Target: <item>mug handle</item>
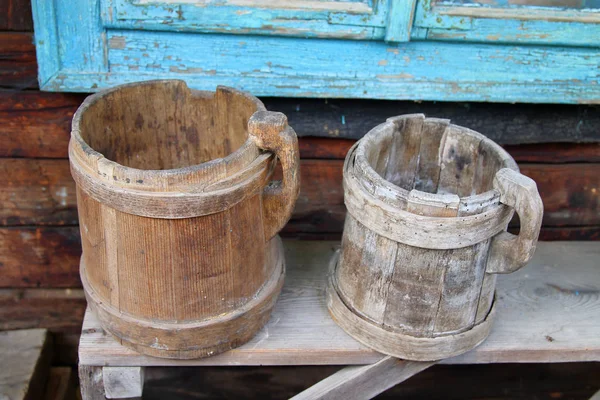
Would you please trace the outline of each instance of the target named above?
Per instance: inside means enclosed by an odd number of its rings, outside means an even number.
[[[267,111],[256,111],[249,120],[248,127],[250,136],[256,145],[261,149],[273,152],[282,165],[283,181],[271,181],[263,190],[263,211],[265,238],[267,242],[281,230],[290,218],[296,201],[298,197],[300,184],[298,140],[294,130],[287,124],[287,118],[283,113]]]
[[[501,232],[492,239],[486,273],[503,274],[515,272],[526,264],[534,254],[541,226],[543,214],[543,204],[535,182],[530,178],[512,169],[504,168],[496,173],[492,186],[501,193],[500,202],[515,209],[520,219],[520,231],[518,235],[514,235],[507,232]]]

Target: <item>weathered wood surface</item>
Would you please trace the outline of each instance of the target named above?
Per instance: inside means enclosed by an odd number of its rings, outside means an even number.
[[[29,89],[37,87],[37,65],[35,51],[35,47],[33,43],[33,36],[31,33],[11,32],[0,32],[0,53],[2,56],[0,59],[0,89]]]
[[[81,282],[79,276],[79,262],[81,254],[81,244],[79,227],[19,227],[0,229],[0,262],[2,266],[2,274],[0,274],[0,287],[8,288],[13,287],[42,287],[46,288],[57,287],[81,287]]]
[[[336,400],[355,400],[370,399],[401,382],[409,378],[436,363],[434,362],[420,362],[400,360],[389,356],[373,364],[364,366],[356,366],[346,367],[295,396],[290,400],[315,400],[319,399]]]
[[[276,235],[290,218],[299,189],[299,161],[297,139],[284,114],[267,111],[259,100],[249,94],[220,86],[215,92],[191,91],[181,79],[125,85],[88,97],[75,114],[69,150],[71,172],[77,185],[77,200],[82,239],[81,278],[87,299],[106,329],[122,343],[145,354],[170,358],[193,358],[210,356],[244,344],[264,325],[281,289],[285,268],[280,239]],[[270,182],[276,157],[282,166],[283,181]]]
[[[447,399],[476,400],[486,399],[505,400],[544,398],[549,399],[554,398],[586,400],[600,387],[598,380],[599,364],[589,363],[534,364],[435,365],[379,395],[377,399],[443,400]],[[163,400],[175,395],[181,400],[195,400],[199,398],[219,398],[249,400],[258,398],[268,400],[287,399],[339,370],[340,366],[308,366],[285,368],[275,366],[243,367],[203,367],[200,374],[197,367],[157,368],[147,369],[144,400]]]
[[[536,362],[600,361],[600,345],[597,340],[600,330],[600,322],[596,317],[600,309],[597,260],[600,255],[600,245],[589,242],[541,242],[533,259],[525,269],[498,278],[498,303],[497,318],[489,338],[478,348],[459,357],[442,361],[449,363]],[[331,318],[327,311],[324,294],[327,266],[338,242],[286,241],[287,276],[284,288],[270,320],[262,331],[246,345],[215,357],[197,360],[168,360],[143,356],[120,345],[101,329],[97,319],[88,312],[84,323],[79,352],[81,365],[137,366],[164,365],[277,365],[368,364],[381,360],[384,356],[361,345],[342,331]]]
[[[586,163],[595,163],[600,161],[600,143],[538,143],[536,144],[504,145],[505,150],[519,163],[528,163],[555,164],[579,162]],[[299,145],[301,157],[307,159],[343,159],[356,140],[350,139],[319,137],[303,137],[299,139]]]
[[[71,400],[75,398],[76,382],[72,367],[52,367],[49,372],[48,380],[46,386],[43,400]]]
[[[70,136],[71,119],[77,108],[85,98],[85,95],[77,94],[51,93],[36,91],[5,91],[0,93],[0,157],[63,158],[68,158],[68,144]]]
[[[391,118],[374,128],[348,152],[343,171],[345,202],[348,209],[339,258],[333,257],[331,265],[332,275],[327,292],[327,305],[334,319],[348,333],[362,343],[376,350],[402,359],[428,361],[457,356],[479,345],[489,334],[494,314],[495,274],[514,272],[529,261],[535,250],[543,215],[542,202],[534,181],[520,173],[514,160],[498,145],[476,132],[437,118],[427,118],[422,114],[410,114]],[[505,232],[514,210],[520,218],[521,226],[519,236]]]
[[[103,367],[87,366],[80,365],[78,369],[81,392],[82,399],[89,400],[106,400],[104,387],[103,374]]]
[[[0,398],[10,400],[37,400],[43,397],[52,358],[51,340],[46,329],[32,329],[24,330],[0,332],[0,378]]]
[[[71,334],[80,333],[86,304],[82,289],[0,289],[0,330],[8,330],[42,328],[48,329],[51,333],[64,334]]]
[[[0,159],[0,170],[12,168],[11,174],[0,174],[0,222],[5,226],[38,224],[65,225],[76,223],[77,219],[74,185],[68,171],[68,161],[62,160]],[[543,224],[547,227],[568,226],[572,227],[596,225],[600,224],[600,205],[597,194],[600,189],[600,163],[539,164],[520,164],[521,171],[536,181],[545,209]],[[285,228],[285,232],[341,232],[345,214],[341,183],[343,162],[339,160],[306,160],[300,160],[301,190],[291,221]]]
[[[33,25],[30,0],[2,0],[0,3],[0,13],[3,17],[0,21],[0,31],[33,31]]]
[[[303,38],[281,38],[291,30],[270,30],[267,36],[254,35],[245,30],[239,35],[223,34],[203,35],[201,42],[194,32],[164,32],[172,25],[156,20],[152,32],[139,29],[140,20],[131,20],[115,25],[125,29],[109,29],[104,40],[100,34],[105,27],[106,18],[100,18],[99,0],[79,1],[76,6],[63,0],[54,5],[62,12],[54,14],[44,1],[33,2],[38,29],[36,42],[41,61],[40,76],[44,90],[85,92],[143,79],[178,77],[185,76],[190,85],[198,89],[211,89],[219,82],[265,96],[382,98],[419,100],[566,103],[598,102],[598,88],[593,84],[597,77],[594,69],[598,62],[597,50],[592,47],[562,47],[541,45],[507,45],[492,43],[468,43],[418,40],[396,44],[368,40],[364,41],[320,38],[314,25],[299,32]],[[568,38],[578,44],[593,45],[593,33],[583,32]],[[305,22],[293,13],[277,21],[297,26]],[[177,27],[191,27],[192,19],[176,19],[170,21]],[[219,54],[218,64],[211,58],[198,58],[197,54]],[[191,8],[196,15],[206,15],[192,5],[182,5],[180,10]],[[328,18],[307,21],[312,24],[328,24]],[[155,5],[153,9],[163,12],[170,8]],[[52,52],[53,47],[69,49],[63,52]],[[466,64],[460,54],[470,54]],[[348,28],[366,30],[361,25]],[[209,17],[203,25],[215,22]],[[512,29],[517,30],[520,22],[515,22]],[[222,22],[227,25],[238,17]],[[101,11],[108,16],[108,8]],[[539,75],[540,67],[546,72]],[[438,65],[448,66],[439,70]],[[508,58],[510,69],[506,70]]]
[[[42,160],[9,158],[0,160],[0,205],[2,209],[0,213],[0,224],[5,226],[28,225],[74,225],[78,223],[76,206],[77,202],[75,186],[66,160]]]
[[[265,98],[264,103],[271,109],[283,112],[287,115],[290,123],[301,137],[319,136],[337,140],[327,141],[323,139],[307,138],[300,139],[301,158],[328,158],[343,159],[352,143],[341,138],[358,139],[374,126],[386,118],[399,112],[423,112],[428,115],[452,119],[456,123],[472,127],[498,143],[509,144],[586,141],[591,142],[600,142],[600,113],[597,106],[511,105],[505,104],[405,102],[398,101],[294,99],[278,98]],[[15,157],[66,158],[71,116],[86,96],[81,94],[29,91],[25,92],[0,92],[0,155]],[[598,162],[598,147],[571,143],[561,143],[540,147],[519,147],[525,151],[507,149],[517,161],[546,162],[581,161]],[[18,70],[19,64],[9,68]],[[543,159],[533,158],[538,153]]]
[[[144,384],[144,367],[104,367],[102,370],[104,389],[106,398],[110,399],[133,398],[141,398]]]

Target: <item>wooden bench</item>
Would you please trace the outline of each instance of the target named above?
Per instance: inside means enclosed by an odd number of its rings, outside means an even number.
[[[433,364],[398,360],[373,351],[351,338],[334,323],[326,309],[324,292],[328,261],[339,242],[284,241],[287,263],[286,282],[270,321],[250,342],[239,348],[211,358],[181,361],[148,357],[123,347],[102,329],[93,314],[86,312],[79,348],[79,369],[83,399],[125,398],[141,396],[143,385],[143,368],[147,366],[234,366],[285,365],[351,365],[303,392],[296,398],[341,398],[345,400],[370,398]],[[532,263],[516,273],[499,276],[497,291],[498,310],[496,322],[489,338],[479,347],[461,356],[440,361],[445,364],[534,363],[600,361],[600,242],[540,242]]]

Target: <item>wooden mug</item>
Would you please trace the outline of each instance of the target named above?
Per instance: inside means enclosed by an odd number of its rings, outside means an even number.
[[[345,204],[348,208],[341,249],[332,259],[332,272],[327,293],[329,309],[336,322],[356,339],[380,352],[404,359],[431,361],[461,354],[480,344],[489,334],[495,309],[494,300],[496,274],[516,271],[528,262],[534,253],[543,215],[543,206],[534,181],[520,174],[516,163],[501,147],[477,132],[450,124],[448,120],[432,118],[417,114],[391,118],[373,129],[350,150],[346,158],[343,172]],[[507,234],[506,229],[515,211],[519,214],[521,225],[519,235]]]
[[[185,359],[213,355],[243,344],[251,338],[266,322],[282,286],[285,266],[281,241],[276,234],[289,219],[299,192],[299,163],[297,139],[284,114],[267,111],[258,98],[230,88],[218,87],[215,93],[190,90],[182,80],[160,80],[124,85],[89,96],[74,115],[69,154],[72,174],[76,182],[83,253],[81,260],[81,277],[89,306],[95,311],[104,328],[123,344],[142,353],[160,357]],[[284,181],[270,182],[277,158],[282,165]]]

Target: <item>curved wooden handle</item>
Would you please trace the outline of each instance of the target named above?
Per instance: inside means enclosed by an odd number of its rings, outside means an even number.
[[[280,112],[258,111],[252,115],[248,124],[249,134],[259,148],[275,153],[281,163],[283,172],[283,180],[270,182],[264,189],[263,198],[263,210],[266,240],[270,239],[281,230],[290,218],[299,193],[300,182],[299,171],[299,156],[297,136],[292,128],[288,126],[286,116]]]
[[[541,226],[543,214],[543,204],[537,189],[535,181],[511,169],[504,168],[496,173],[493,183],[494,188],[501,193],[500,201],[516,210],[520,220],[520,232],[517,236],[504,231],[492,239],[486,272],[491,273],[511,273],[523,267],[531,258],[534,254]]]

